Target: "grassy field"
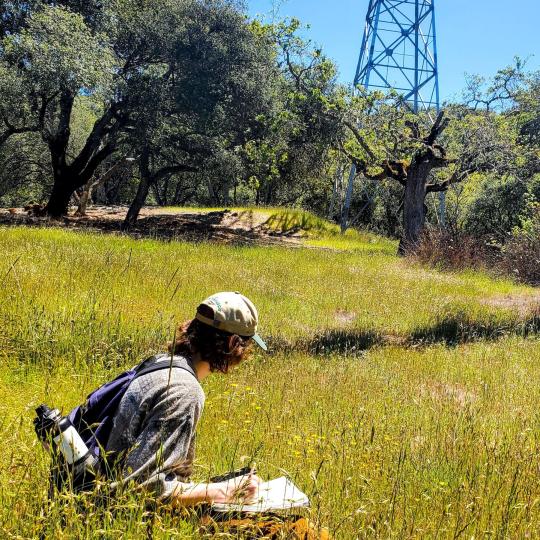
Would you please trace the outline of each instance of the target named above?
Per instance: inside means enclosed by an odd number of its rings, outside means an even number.
[[[255,457],[262,475],[270,477],[286,472],[312,498],[311,516],[339,538],[531,538],[540,537],[540,402],[538,320],[533,290],[475,273],[440,273],[397,258],[393,243],[360,233],[341,238],[324,225],[308,236],[307,243],[326,249],[290,249],[275,247],[238,247],[143,240],[68,232],[57,229],[0,228],[0,325],[0,536],[10,538],[140,538],[151,530],[155,538],[198,538],[193,518],[161,513],[149,524],[141,500],[128,495],[113,508],[80,510],[85,501],[64,500],[46,509],[47,457],[36,442],[31,423],[34,407],[44,401],[67,410],[116,372],[163,348],[177,322],[189,318],[197,302],[216,290],[240,290],[253,299],[261,311],[261,332],[271,344],[271,354],[255,356],[228,377],[214,376],[204,384],[208,399],[198,436],[196,479],[203,479]]]

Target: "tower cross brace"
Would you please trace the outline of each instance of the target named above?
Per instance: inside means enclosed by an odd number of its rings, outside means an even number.
[[[354,81],[355,86],[361,85],[368,89],[379,89],[384,90],[395,89],[411,107],[414,112],[438,110],[440,105],[438,73],[437,43],[434,0],[370,0],[366,20],[360,55]]]

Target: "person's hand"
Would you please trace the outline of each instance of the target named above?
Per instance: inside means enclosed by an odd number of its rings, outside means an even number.
[[[216,492],[212,502],[220,503],[239,504],[250,504],[256,500],[261,480],[256,474],[252,473],[251,474],[235,478],[215,484]]]

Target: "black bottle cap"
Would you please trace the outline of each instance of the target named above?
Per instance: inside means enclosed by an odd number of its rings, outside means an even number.
[[[49,415],[46,413],[49,413],[50,415],[51,410],[49,407],[43,404],[40,404],[35,410],[36,414],[39,416],[44,416]]]
[[[58,424],[61,419],[61,417],[58,410],[49,408],[49,407],[43,404],[36,408],[36,417],[34,420],[34,426],[36,433],[41,440],[45,440],[48,438],[48,434],[52,431],[58,428]]]

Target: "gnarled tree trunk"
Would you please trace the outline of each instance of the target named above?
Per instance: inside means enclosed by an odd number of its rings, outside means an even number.
[[[83,188],[83,190],[79,198],[78,205],[75,215],[78,216],[83,217],[87,215],[87,210],[88,204],[91,194],[93,188],[96,184],[90,180]]]
[[[419,243],[425,226],[425,198],[427,193],[426,188],[428,180],[432,167],[430,160],[423,155],[420,155],[414,159],[409,169],[406,181],[403,206],[403,235],[400,242],[398,253],[402,255],[415,250]]]
[[[55,171],[53,187],[49,197],[49,200],[45,208],[47,215],[54,218],[58,218],[67,215],[71,198],[74,192],[78,189],[88,184],[92,175],[99,164],[105,156],[94,163],[90,164],[81,171],[72,166],[61,167]]]
[[[46,133],[42,135],[50,150],[54,182],[52,191],[45,209],[49,216],[57,218],[67,214],[70,200],[73,193],[89,182],[97,168],[114,150],[113,134],[118,130],[120,126],[115,117],[116,106],[111,106],[94,125],[80,153],[68,165],[67,154],[70,137],[70,124],[75,95],[66,90],[60,97],[59,105],[60,109],[58,126],[54,134]],[[103,142],[106,136],[109,142]],[[113,122],[117,122],[112,128]]]
[[[447,158],[445,149],[435,142],[448,125],[448,120],[443,118],[445,114],[441,112],[431,127],[429,135],[422,140],[423,146],[415,154],[408,169],[403,166],[399,167],[399,180],[405,187],[403,207],[403,232],[398,251],[401,256],[414,252],[420,243],[425,226],[426,210],[425,201],[426,195],[430,192],[447,189],[451,181],[438,185],[427,184],[433,169],[447,167],[450,162]],[[419,139],[419,125],[411,124],[415,137]]]
[[[56,181],[56,178],[47,204],[45,210],[48,216],[57,219],[67,214],[69,205],[73,192],[77,189],[71,181]]]

